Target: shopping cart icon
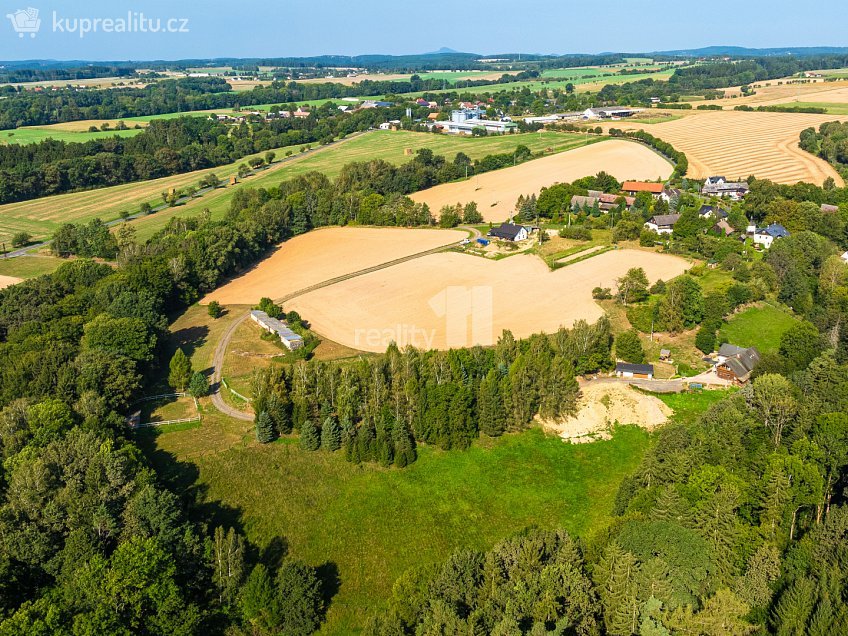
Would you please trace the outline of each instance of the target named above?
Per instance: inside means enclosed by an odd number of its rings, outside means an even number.
[[[39,16],[39,10],[31,7],[24,9],[20,9],[6,16],[12,23],[13,28],[20,38],[23,38],[25,34],[29,34],[31,38],[34,38],[40,29],[41,23]]]

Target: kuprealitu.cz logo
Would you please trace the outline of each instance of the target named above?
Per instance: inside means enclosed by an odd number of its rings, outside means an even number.
[[[184,17],[150,17],[139,11],[128,11],[126,15],[114,17],[68,17],[60,15],[53,10],[50,24],[52,33],[79,35],[81,39],[90,34],[102,33],[111,34],[138,33],[156,33],[175,34],[189,32],[189,19]],[[23,38],[27,35],[34,39],[41,30],[42,22],[39,10],[32,7],[20,9],[6,15],[19,38]]]

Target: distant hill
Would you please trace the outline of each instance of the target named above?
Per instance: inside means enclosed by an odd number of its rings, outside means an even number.
[[[652,52],[651,55],[661,56],[706,57],[726,56],[733,57],[764,57],[792,55],[802,57],[825,55],[837,55],[848,54],[848,47],[795,47],[773,48],[751,48],[735,46],[711,46],[702,48]]]

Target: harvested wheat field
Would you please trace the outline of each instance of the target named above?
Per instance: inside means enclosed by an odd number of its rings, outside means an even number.
[[[19,278],[8,276],[0,275],[0,290],[4,289],[11,286],[23,281],[24,280]]]
[[[445,205],[475,201],[486,222],[504,221],[510,216],[519,195],[538,194],[542,188],[558,183],[569,182],[605,171],[620,179],[654,180],[668,178],[673,170],[671,164],[658,154],[640,144],[623,140],[609,140],[528,162],[515,167],[489,172],[464,181],[439,185],[410,195],[416,202],[426,202],[435,215]]]
[[[494,344],[504,328],[512,330],[516,337],[526,337],[542,331],[550,333],[577,320],[595,321],[604,313],[591,297],[591,291],[595,286],[614,287],[615,281],[633,267],[642,267],[651,281],[672,279],[685,271],[690,264],[682,258],[646,251],[622,249],[605,253],[551,272],[541,259],[533,255],[518,255],[496,261],[454,252],[429,255],[317,290],[291,300],[286,307],[296,310],[310,322],[317,333],[348,347],[373,352],[384,351],[388,343],[438,349]]]
[[[803,84],[795,83],[789,84],[790,79],[782,79],[758,83],[753,95],[735,98],[728,102],[717,101],[699,101],[692,104],[704,103],[719,104],[727,108],[745,104],[753,106],[783,105],[792,106],[792,102],[809,102],[848,103],[848,81],[826,82],[822,80],[806,80]],[[735,94],[732,89],[725,89],[725,95],[739,94],[738,89]]]
[[[432,249],[456,243],[468,236],[467,232],[456,230],[382,228],[326,228],[312,231],[285,242],[270,256],[241,276],[220,287],[206,297],[202,302],[217,301],[223,304],[256,304],[262,296],[277,299],[318,283]]]
[[[617,123],[620,128],[642,129],[673,145],[677,149],[685,153],[689,161],[688,175],[695,178],[703,178],[713,175],[723,175],[731,179],[744,179],[751,175],[787,184],[803,181],[820,185],[830,176],[841,186],[842,179],[833,167],[826,162],[798,148],[800,133],[803,129],[836,119],[833,115],[729,111],[706,111],[689,114],[677,120],[652,125],[644,124],[628,126]]]
[[[581,396],[578,403],[578,413],[562,422],[542,420],[542,425],[548,430],[555,432],[563,439],[576,443],[580,443],[611,438],[611,429],[616,423],[624,425],[635,425],[651,430],[667,422],[672,410],[658,398],[636,391],[627,384],[600,381],[585,383],[581,383]]]

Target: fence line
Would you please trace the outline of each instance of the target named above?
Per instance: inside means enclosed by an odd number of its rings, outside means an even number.
[[[137,425],[132,427],[132,428],[136,429],[141,428],[147,428],[156,427],[173,424],[182,423],[201,421],[201,415],[196,416],[191,418],[186,418],[173,420],[169,420],[160,422],[153,422],[141,423]]]
[[[252,402],[252,400],[241,394],[229,386],[225,378],[222,377],[221,381],[224,387],[230,391],[234,395],[248,403]]]
[[[159,422],[133,423],[134,414],[127,418],[126,425],[133,429],[156,427],[171,424],[190,422],[201,421],[202,417],[200,413],[199,404],[196,397],[184,392],[177,392],[173,393],[163,394],[143,397],[135,401],[132,405],[164,398],[177,397],[191,397],[193,401],[197,414],[193,417]]]

